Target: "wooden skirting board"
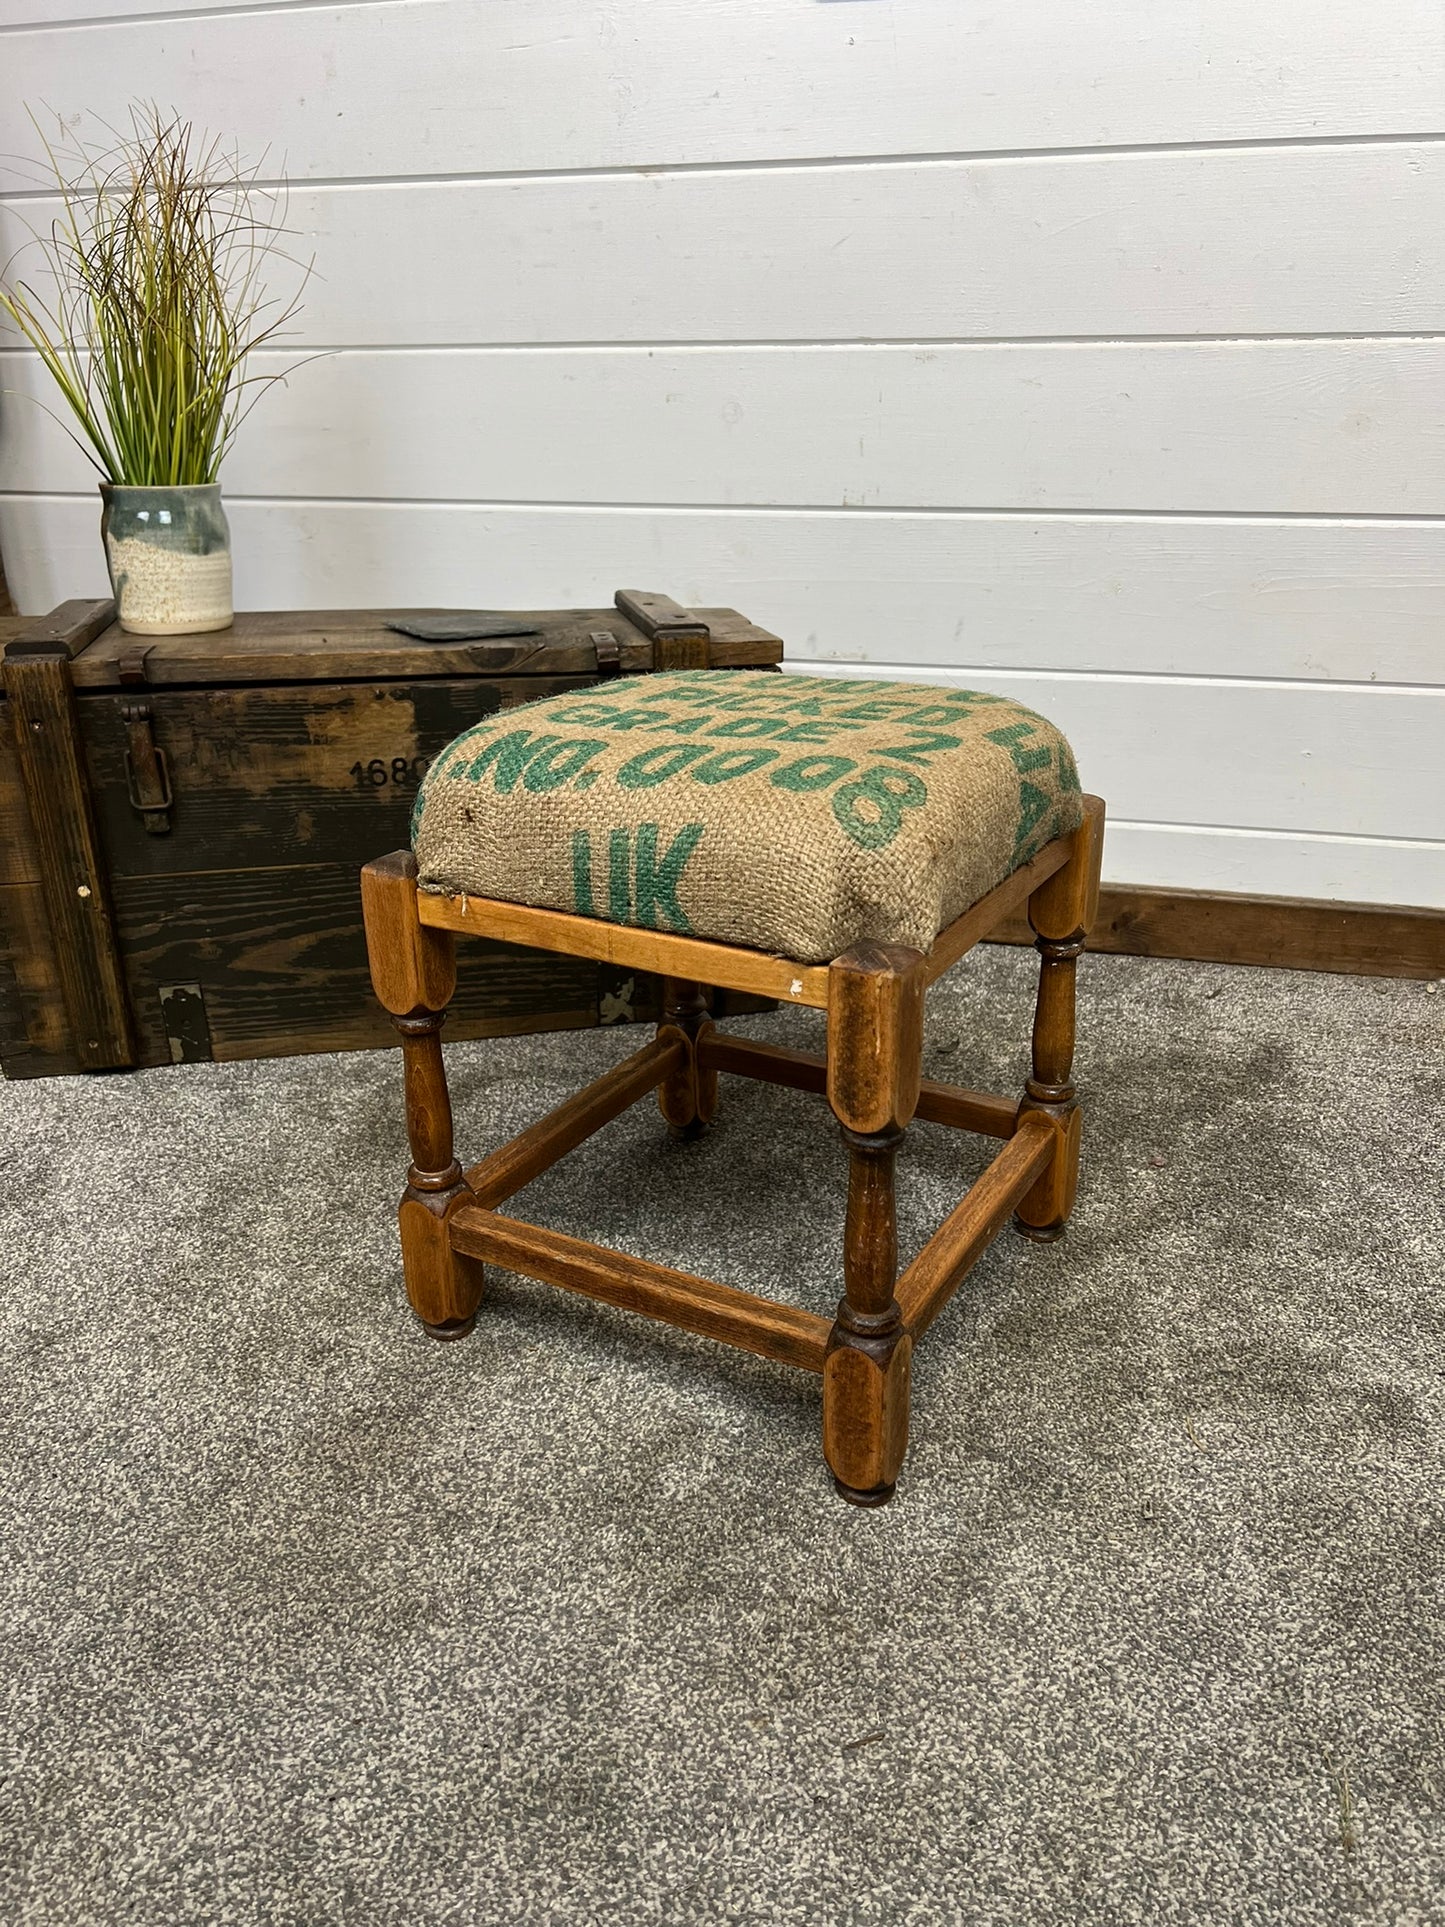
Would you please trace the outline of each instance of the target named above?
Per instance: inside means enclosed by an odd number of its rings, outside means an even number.
[[[1445,910],[1334,902],[1104,884],[1088,948],[1106,952],[1308,970],[1425,979],[1445,978]],[[1024,917],[1015,915],[990,940],[1026,944],[1033,939]]]

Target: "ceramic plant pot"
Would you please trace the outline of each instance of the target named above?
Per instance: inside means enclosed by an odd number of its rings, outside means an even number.
[[[102,484],[102,533],[119,622],[129,632],[154,635],[221,630],[233,623],[230,535],[219,484],[145,487]]]

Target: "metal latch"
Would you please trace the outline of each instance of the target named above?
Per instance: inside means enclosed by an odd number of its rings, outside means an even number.
[[[121,713],[127,735],[125,760],[129,798],[132,807],[141,813],[147,833],[168,834],[171,827],[169,812],[174,805],[166,755],[154,740],[150,705],[143,703],[121,705]]]
[[[614,679],[621,674],[621,646],[616,636],[610,630],[591,631],[589,637],[595,651],[598,680]]]

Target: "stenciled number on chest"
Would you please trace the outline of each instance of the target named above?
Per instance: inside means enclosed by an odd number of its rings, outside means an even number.
[[[407,788],[418,788],[432,760],[428,756],[404,757],[398,756],[388,759],[376,757],[365,763],[359,760],[351,766],[348,773],[354,777],[358,788],[380,788],[389,786]]]

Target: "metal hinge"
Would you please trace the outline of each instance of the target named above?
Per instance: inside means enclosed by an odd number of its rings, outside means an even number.
[[[143,703],[121,705],[121,713],[127,735],[125,762],[130,803],[142,816],[147,833],[168,834],[171,826],[169,813],[174,804],[166,755],[154,740],[150,705]]]
[[[159,999],[172,1062],[208,1061],[213,1058],[213,1046],[203,988],[199,983],[160,985]]]

